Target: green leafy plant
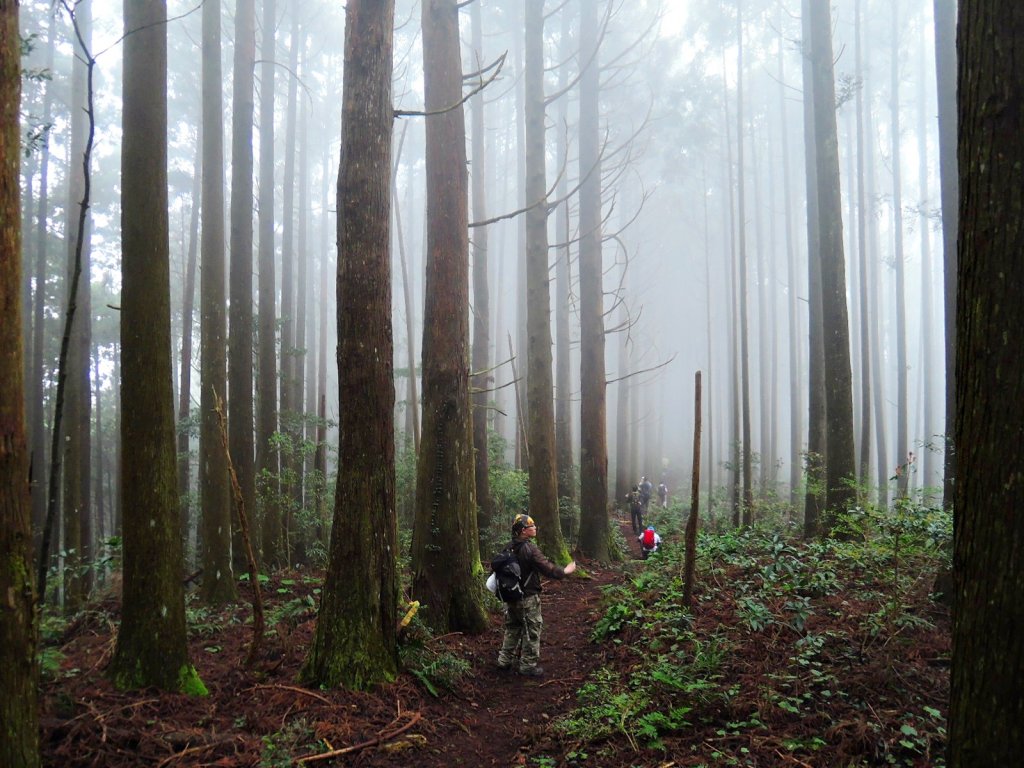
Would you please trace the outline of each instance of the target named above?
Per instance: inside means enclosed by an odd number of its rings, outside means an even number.
[[[440,696],[443,691],[452,691],[457,690],[459,682],[472,672],[472,666],[469,661],[456,655],[432,642],[433,638],[429,629],[417,613],[405,630],[399,648],[400,658],[403,668],[417,679],[427,692],[436,697]]]

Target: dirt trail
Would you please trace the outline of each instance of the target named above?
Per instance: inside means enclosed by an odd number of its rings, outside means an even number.
[[[496,613],[490,630],[478,638],[462,638],[453,650],[469,659],[473,666],[472,678],[457,698],[448,701],[444,721],[434,735],[430,759],[415,764],[434,766],[502,766],[525,765],[536,744],[543,739],[551,720],[572,710],[575,705],[575,693],[587,676],[604,659],[588,637],[600,613],[601,587],[619,579],[622,571],[591,563],[582,564],[590,579],[570,578],[559,581],[545,580],[542,601],[544,624],[542,635],[541,665],[545,671],[543,678],[535,679],[497,670],[495,662],[502,638],[502,616]],[[383,765],[388,763],[374,762],[366,764]]]
[[[278,574],[264,592],[299,608],[269,639],[266,657],[255,671],[242,667],[250,637],[249,608],[243,602],[217,617],[199,608],[190,625],[190,655],[211,694],[203,699],[151,691],[119,692],[102,676],[113,647],[120,605],[112,597],[95,606],[65,631],[61,644],[60,672],[41,683],[41,744],[44,766],[126,768],[141,766],[289,766],[323,748],[350,750],[343,755],[307,764],[313,766],[493,766],[536,765],[529,759],[543,754],[551,720],[574,709],[576,691],[592,670],[606,662],[605,651],[588,639],[600,612],[601,588],[622,578],[621,568],[581,561],[590,578],[544,579],[541,664],[546,672],[539,680],[497,670],[495,662],[502,638],[503,616],[496,610],[489,629],[479,636],[447,635],[429,642],[469,662],[471,670],[454,691],[432,697],[410,673],[369,693],[305,690],[295,682],[315,627],[314,588],[320,585],[314,574]],[[640,555],[635,539],[628,536],[632,558]]]
[[[477,638],[461,638],[453,650],[471,661],[474,670],[471,679],[458,697],[446,703],[444,719],[434,736],[432,746],[419,755],[414,764],[428,766],[502,766],[527,765],[531,757],[541,757],[552,719],[569,712],[576,706],[576,692],[591,672],[607,661],[604,650],[590,641],[591,632],[601,613],[601,588],[622,579],[622,567],[580,561],[589,578],[572,577],[558,581],[544,579],[542,599],[544,622],[540,663],[546,674],[538,680],[496,669],[495,662],[502,639],[503,618],[499,612],[492,617],[492,629]],[[627,557],[639,560],[641,552],[626,520],[616,520],[630,548]],[[385,766],[393,763],[373,761],[365,764]]]

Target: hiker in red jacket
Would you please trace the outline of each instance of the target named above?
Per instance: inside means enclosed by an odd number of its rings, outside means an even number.
[[[657,534],[652,526],[648,526],[638,537],[641,549],[643,559],[646,559],[651,554],[658,551],[662,540],[659,534]]]

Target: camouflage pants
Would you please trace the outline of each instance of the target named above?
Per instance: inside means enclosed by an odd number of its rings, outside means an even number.
[[[540,640],[543,624],[540,595],[531,595],[517,602],[505,604],[506,617],[503,643],[498,658],[498,666],[510,667],[515,665],[517,655],[519,656],[518,665],[520,670],[533,668],[538,664],[540,653]]]

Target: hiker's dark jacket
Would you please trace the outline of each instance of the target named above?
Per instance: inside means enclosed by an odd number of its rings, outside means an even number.
[[[520,541],[515,539],[512,543],[520,566],[522,576],[521,581],[525,596],[537,595],[542,591],[540,574],[555,579],[560,579],[565,577],[564,569],[554,564],[544,556],[538,547],[528,540]]]

